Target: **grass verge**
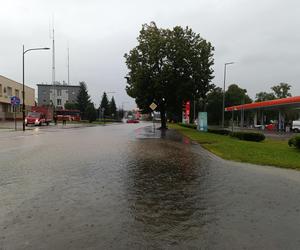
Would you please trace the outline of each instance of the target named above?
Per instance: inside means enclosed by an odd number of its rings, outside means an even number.
[[[196,130],[180,126],[176,124],[169,124],[168,128],[175,129],[182,134],[199,143],[203,147],[218,156],[224,159],[241,162],[244,162],[262,165],[270,165],[280,167],[300,170],[300,151],[295,148],[289,147],[287,141],[283,141],[268,139],[262,142],[256,142],[244,141],[229,137],[230,136],[221,135],[210,133],[200,132]]]

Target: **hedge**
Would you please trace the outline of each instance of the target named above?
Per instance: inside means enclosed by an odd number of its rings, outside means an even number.
[[[251,132],[231,132],[230,135],[231,137],[235,137],[241,140],[252,141],[259,142],[264,140],[265,139],[265,135],[261,133]]]
[[[290,138],[288,142],[288,144],[291,148],[293,146],[297,148],[300,148],[300,136],[296,136],[291,138]]]
[[[223,129],[208,129],[208,132],[222,135],[229,135],[230,133],[230,131]]]
[[[213,133],[223,135],[229,135],[230,133],[230,131],[223,129],[208,129],[209,134],[210,133]],[[179,123],[180,126],[189,128],[193,129],[197,129],[197,125],[195,124],[187,124]]]

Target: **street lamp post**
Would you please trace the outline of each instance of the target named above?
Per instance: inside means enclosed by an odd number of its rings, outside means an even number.
[[[25,67],[25,62],[24,57],[25,53],[26,53],[33,50],[47,50],[51,49],[47,47],[41,48],[33,48],[25,50],[23,45],[22,61],[23,63],[23,87],[22,96],[23,102],[22,106],[23,122],[23,131],[25,131],[25,69],[24,71]]]
[[[224,66],[224,77],[223,92],[223,101],[222,116],[222,128],[224,128],[224,117],[225,101],[225,91],[226,75],[226,69],[227,65],[234,64],[234,62],[227,62],[229,63],[225,63]]]
[[[129,102],[126,101],[124,102],[122,102],[122,120],[124,117],[124,104]]]

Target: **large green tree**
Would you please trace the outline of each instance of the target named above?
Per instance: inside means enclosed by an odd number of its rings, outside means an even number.
[[[233,84],[229,86],[225,94],[225,105],[226,107],[244,104],[250,103],[252,102],[251,98],[247,95],[247,90],[245,89],[240,88],[238,85],[234,84]]]
[[[255,102],[260,102],[265,101],[272,100],[276,99],[276,95],[275,97],[274,93],[260,92],[258,93],[257,93],[255,98]]]
[[[117,115],[117,109],[115,101],[113,96],[111,100],[109,103],[109,110],[110,114],[114,119]]]
[[[91,123],[97,119],[97,110],[95,108],[94,104],[90,102],[87,106],[85,111],[86,115],[86,119]]]
[[[80,82],[80,89],[77,97],[77,101],[78,109],[80,110],[81,114],[81,119],[86,119],[86,110],[87,106],[91,103],[90,97],[88,93],[87,87],[85,82]]]
[[[208,122],[211,126],[213,124],[215,125],[219,125],[221,122],[222,117],[223,99],[223,91],[220,87],[216,87],[208,93],[207,98],[207,106],[208,118]]]
[[[235,84],[231,84],[233,85],[230,85],[225,93],[225,107],[235,106],[238,105],[250,103],[252,102],[252,99],[248,96],[247,91],[246,89],[241,88],[237,85]],[[230,121],[232,113],[230,112],[226,112],[225,115],[225,119]],[[241,117],[241,112],[234,112],[237,119],[240,119]],[[245,116],[249,116],[251,114],[247,111],[245,111]]]
[[[172,29],[166,29],[158,28],[154,22],[149,25],[147,24],[143,25],[138,38],[138,45],[125,55],[126,63],[129,71],[126,77],[127,81],[126,90],[129,96],[134,97],[138,106],[142,109],[144,113],[150,112],[149,105],[154,101],[158,106],[157,111],[160,111],[161,117],[161,127],[166,129],[166,113],[176,114],[180,114],[183,101],[202,98],[206,100],[206,94],[211,88],[213,57],[213,49],[212,45],[190,29],[177,26]]]
[[[281,83],[272,87],[271,88],[273,91],[277,99],[290,97],[292,96],[290,92],[291,87],[292,86],[286,83]]]
[[[110,115],[109,104],[109,103],[106,92],[104,92],[102,96],[101,102],[100,105],[101,112],[103,112],[104,109],[104,116],[108,116]]]

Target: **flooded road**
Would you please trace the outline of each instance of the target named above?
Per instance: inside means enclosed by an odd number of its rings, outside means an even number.
[[[126,124],[73,129],[46,129],[0,136],[0,249],[243,249],[300,249],[300,172],[275,168],[228,162],[215,157],[196,144],[170,130],[165,133],[158,131],[154,132],[149,124]]]

